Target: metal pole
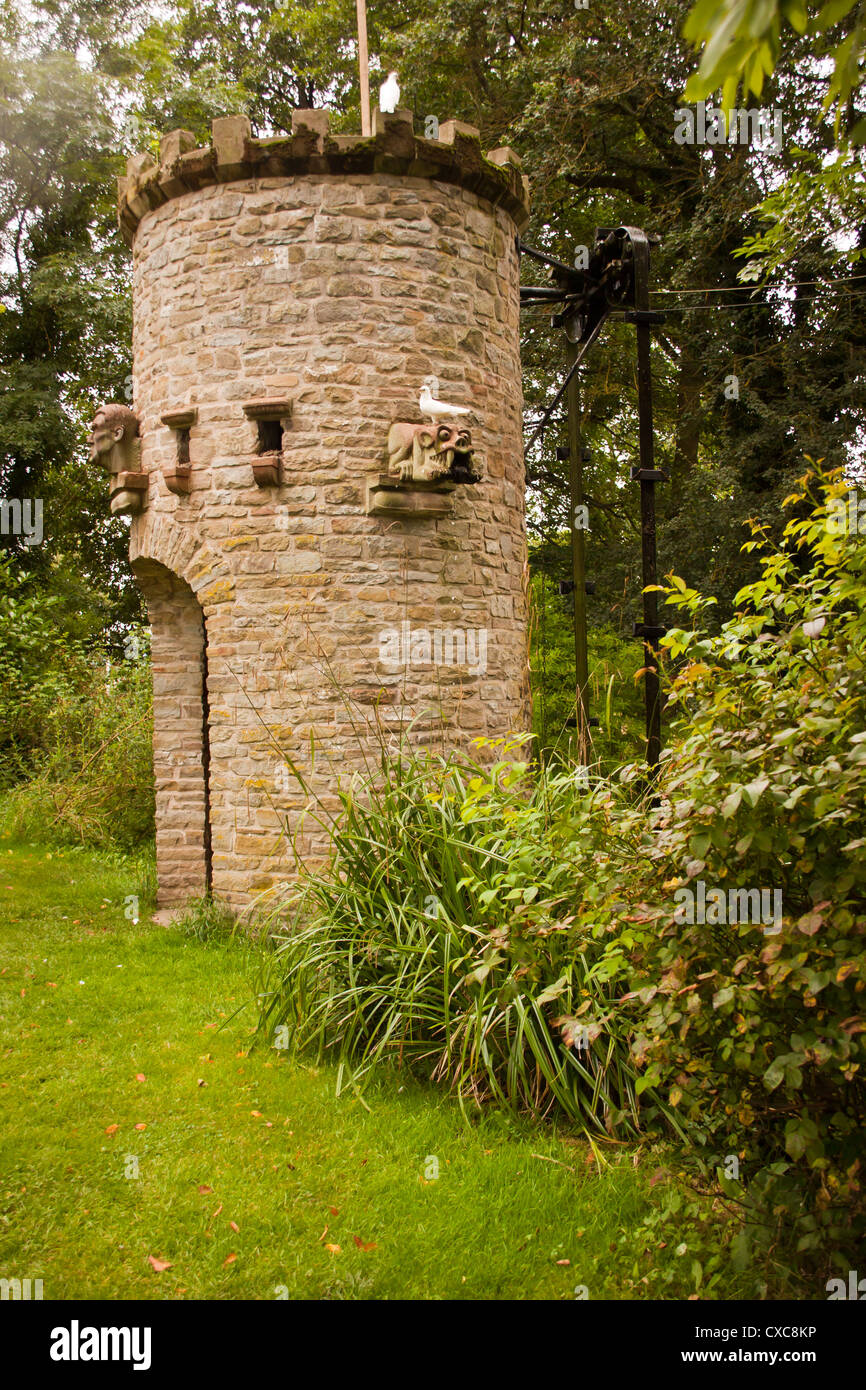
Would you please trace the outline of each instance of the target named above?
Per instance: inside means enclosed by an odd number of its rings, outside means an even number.
[[[589,682],[585,574],[585,531],[582,524],[583,492],[583,462],[580,423],[580,389],[577,371],[570,371],[567,391],[568,425],[569,476],[572,566],[574,609],[573,615],[576,683],[576,724],[578,739],[578,754],[581,762],[588,762],[589,727],[588,686]],[[571,370],[579,358],[578,345],[567,338],[567,359]]]
[[[639,432],[639,467],[632,472],[641,484],[642,581],[644,589],[657,583],[656,521],[655,512],[655,483],[666,476],[654,467],[654,455],[650,345],[651,341],[650,324],[662,315],[652,315],[649,309],[649,244],[645,234],[638,229],[627,228],[634,252],[635,313],[624,316],[636,325]],[[661,747],[661,694],[657,643],[665,629],[659,625],[657,594],[643,592],[643,623],[636,626],[636,634],[644,638],[647,763],[654,771],[659,763]]]
[[[362,136],[370,136],[372,132],[369,81],[367,24],[366,19],[366,0],[356,0],[358,30],[361,113]]]

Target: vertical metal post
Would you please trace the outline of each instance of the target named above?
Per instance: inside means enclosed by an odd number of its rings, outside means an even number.
[[[634,256],[634,313],[626,314],[626,320],[636,325],[639,434],[639,466],[631,474],[640,482],[641,498],[642,582],[644,589],[657,583],[655,483],[664,479],[665,474],[654,467],[654,454],[650,344],[650,323],[663,318],[649,310],[649,245],[645,232],[634,228],[626,228],[632,244]],[[635,634],[644,638],[647,762],[652,771],[658,767],[661,749],[661,717],[662,703],[657,642],[666,629],[659,625],[657,594],[643,592],[643,623],[635,626]]]
[[[588,656],[585,572],[585,531],[582,524],[583,490],[583,456],[580,425],[580,389],[577,371],[570,376],[567,389],[570,516],[574,617],[573,615],[576,682],[576,724],[578,739],[578,756],[582,762],[587,762],[589,749]],[[570,369],[578,359],[578,345],[567,338],[567,360]]]

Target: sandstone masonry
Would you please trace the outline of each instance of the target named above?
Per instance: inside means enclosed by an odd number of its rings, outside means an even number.
[[[208,887],[235,908],[249,907],[293,872],[291,841],[304,860],[323,855],[327,838],[308,805],[313,790],[333,809],[337,784],[411,723],[413,739],[446,748],[528,727],[527,610],[516,231],[527,221],[527,187],[511,150],[482,154],[477,132],[451,121],[434,142],[414,136],[410,113],[377,114],[373,138],[328,135],[326,112],[297,112],[291,137],[254,141],[244,117],[214,121],[212,146],[197,150],[188,131],[165,136],[159,164],[137,155],[120,184],[120,221],[134,252],[134,408],[140,431],[140,473],[118,473],[131,514],[130,558],[153,628],[159,904],[174,905]],[[472,409],[468,422],[482,477],[472,486],[395,485],[376,495],[385,514],[371,507],[370,488],[387,468],[387,442],[393,422],[421,423],[419,387],[435,376],[441,398]],[[306,792],[286,765],[285,753],[303,775]]]

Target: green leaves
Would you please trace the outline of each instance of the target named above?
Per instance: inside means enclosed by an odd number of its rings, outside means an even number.
[[[799,1065],[803,1060],[803,1053],[788,1053],[776,1058],[766,1070],[763,1077],[764,1085],[768,1091],[773,1091],[784,1082],[788,1089],[796,1090],[802,1085],[803,1075]]]
[[[851,30],[836,47],[829,50],[834,66],[824,109],[837,108],[837,133],[841,109],[861,83],[863,55],[866,48],[866,18],[856,0],[831,0],[811,16],[804,0],[697,0],[683,26],[683,36],[697,48],[703,48],[699,69],[686,83],[685,100],[702,100],[721,88],[723,107],[733,108],[740,85],[745,93],[760,97],[766,79],[772,75],[780,58],[782,32],[787,25],[795,34],[823,35],[850,16]],[[816,44],[815,57],[825,56],[826,48]]]
[[[779,51],[780,16],[778,0],[704,0],[693,7],[683,27],[683,34],[697,48],[704,45],[699,70],[686,84],[685,100],[702,100],[721,87],[723,104],[726,109],[733,107],[739,85],[759,96],[765,79],[775,67]]]
[[[595,854],[618,844],[602,813],[610,795],[605,787],[576,788],[572,767],[541,772],[530,781],[519,741],[485,740],[487,748],[505,754],[492,766],[426,756],[407,747],[396,757],[384,755],[376,776],[359,782],[331,829],[333,870],[306,876],[288,927],[280,914],[276,951],[259,992],[263,1033],[285,1023],[294,1047],[335,1057],[356,1085],[378,1063],[412,1068],[452,1088],[466,1107],[490,1100],[516,1111],[547,1115],[552,1105],[589,1134],[636,1133],[638,1071],[627,1030],[616,1017],[612,1000],[640,932],[634,922],[620,934],[621,952],[609,952],[603,931],[597,941],[593,929],[610,924],[615,891],[595,871]],[[564,1017],[550,1018],[555,1005]]]

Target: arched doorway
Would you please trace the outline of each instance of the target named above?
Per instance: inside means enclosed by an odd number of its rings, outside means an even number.
[[[158,885],[157,907],[168,907],[210,892],[212,879],[207,676],[207,634],[204,613],[190,586],[167,567],[151,559],[134,559],[132,567],[145,600],[152,631],[152,653],[154,720],[153,754],[156,797],[156,846]]]

